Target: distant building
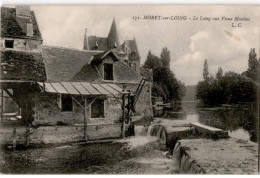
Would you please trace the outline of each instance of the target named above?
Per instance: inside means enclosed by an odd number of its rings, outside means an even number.
[[[116,24],[115,20],[114,18],[109,32],[107,37],[88,36],[87,33],[87,28],[85,31],[84,44],[83,49],[86,50],[103,51],[112,50],[120,57],[121,61],[133,69],[138,73],[140,73],[140,59],[141,59],[137,45],[135,38],[132,40],[125,40],[122,42],[119,35]]]

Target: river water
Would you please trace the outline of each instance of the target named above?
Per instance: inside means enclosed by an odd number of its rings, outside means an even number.
[[[150,136],[146,131],[142,130],[142,127],[137,127],[136,132],[137,136],[125,139],[103,143],[81,144],[72,144],[57,146],[23,149],[11,150],[0,148],[0,173],[7,174],[174,174],[178,173],[172,162],[172,160],[165,149],[165,144],[161,143],[158,138]],[[252,140],[252,130],[254,130],[256,117],[255,112],[248,107],[227,109],[219,108],[214,108],[208,109],[196,107],[197,103],[188,102],[183,104],[183,112],[171,119],[184,119],[193,122],[199,122],[211,126],[223,129],[229,131],[229,136],[245,140]]]
[[[257,130],[257,122],[256,111],[252,105],[245,105],[238,107],[233,108],[229,107],[207,108],[202,108],[198,107],[198,102],[187,102],[182,104],[182,106],[185,116],[177,117],[177,119],[185,119],[191,122],[198,122],[210,126],[222,129],[228,132],[229,136],[240,139],[245,140],[256,141],[256,134],[255,130]]]
[[[140,126],[136,128],[136,136],[124,139],[105,142],[101,143],[77,144],[70,144],[57,146],[49,146],[34,148],[18,149],[14,150],[5,148],[0,149],[0,173],[7,174],[170,174],[177,173],[171,158],[168,154],[168,150],[165,149],[165,143],[161,142],[158,137],[151,136],[145,131],[144,127]]]

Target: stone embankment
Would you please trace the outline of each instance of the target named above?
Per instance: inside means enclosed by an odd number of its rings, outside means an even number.
[[[201,139],[179,140],[176,144],[173,154],[173,158],[174,164],[177,164],[177,168],[180,174],[186,174],[258,174],[258,148],[257,144],[249,141],[245,141],[233,138],[228,138],[226,139],[213,140],[211,139]]]
[[[162,127],[161,130],[165,130],[166,144],[169,147],[173,149],[173,164],[176,166],[174,172],[177,172],[181,174],[258,174],[258,145],[252,142],[229,137],[227,132],[221,129],[211,127],[198,123],[190,123],[184,120],[175,120],[156,118],[155,121],[155,126]]]

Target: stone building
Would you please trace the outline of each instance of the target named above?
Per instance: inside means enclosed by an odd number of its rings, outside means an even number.
[[[84,50],[105,51],[112,49],[120,58],[122,62],[134,70],[138,73],[140,73],[140,61],[141,57],[140,56],[135,38],[132,40],[125,40],[122,42],[121,38],[117,29],[117,28],[115,20],[114,18],[109,32],[107,37],[88,36],[87,33],[87,29],[85,29],[84,45],[83,48]]]
[[[28,52],[41,52],[42,40],[41,34],[39,30],[37,22],[33,11],[30,11],[30,7],[28,6],[17,6],[16,8],[12,8],[2,7],[1,10],[1,41],[0,45],[1,49],[8,50]]]
[[[44,66],[41,53],[42,43],[42,39],[34,13],[30,10],[29,6],[18,6],[15,8],[1,7],[1,37],[0,41],[1,57],[1,118],[3,121],[3,111],[8,107],[10,108],[9,102],[11,104],[14,102],[10,102],[3,98],[5,96],[9,96],[21,109],[21,113],[23,120],[23,124],[32,119],[33,112],[32,109],[33,107],[32,96],[29,91],[32,89],[31,85],[36,81],[42,81],[46,80]],[[4,102],[5,100],[6,107],[4,107]]]
[[[115,20],[113,20],[111,28],[107,38],[103,38],[91,36],[87,37],[87,29],[84,38],[84,49],[80,50],[68,48],[46,46],[42,46],[41,34],[38,27],[34,14],[28,6],[22,7],[19,6],[15,8],[10,8],[2,7],[1,42],[1,89],[8,93],[21,108],[22,114],[22,124],[31,128],[30,133],[30,142],[36,142],[53,143],[58,142],[77,141],[83,138],[89,140],[112,138],[116,138],[121,136],[125,128],[123,123],[129,124],[131,120],[135,120],[147,117],[152,117],[151,88],[152,80],[142,74],[140,67],[140,57],[135,39],[133,40],[126,40],[121,43],[116,26]]]

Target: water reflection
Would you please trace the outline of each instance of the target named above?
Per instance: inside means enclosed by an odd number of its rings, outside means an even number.
[[[197,122],[210,126],[222,129],[228,131],[230,136],[240,139],[246,140],[250,140],[256,142],[256,136],[257,124],[255,107],[251,105],[244,105],[240,107],[233,108],[229,107],[208,108],[198,107],[198,102],[186,102],[182,103],[183,113],[186,113],[185,119],[192,123]],[[181,117],[177,117],[174,119],[184,119]]]

